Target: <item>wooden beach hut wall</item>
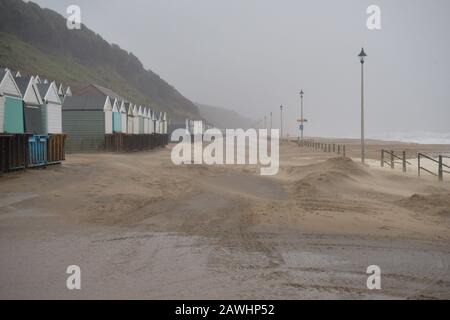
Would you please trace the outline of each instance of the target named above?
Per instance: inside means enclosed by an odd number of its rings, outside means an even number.
[[[0,94],[2,97],[0,105],[0,133],[23,134],[24,132],[24,125],[23,110],[22,95],[13,75],[9,69],[0,69]]]
[[[133,107],[134,107],[132,103],[129,102],[125,104],[127,115],[127,133],[129,134],[133,134],[134,132],[134,118]]]
[[[153,110],[153,121],[154,133],[158,133],[158,121],[157,116],[158,112],[155,110]]]
[[[162,132],[164,134],[166,134],[167,128],[167,116],[166,112],[163,112],[162,117],[163,121],[163,125]]]
[[[135,134],[139,134],[139,114],[138,116],[139,111],[139,107],[136,105],[134,105],[133,108],[133,133]]]
[[[91,152],[104,150],[105,134],[112,134],[112,106],[109,97],[95,96],[73,96],[71,97],[66,97],[62,108],[63,112],[63,131],[67,134],[66,147],[66,151],[70,153],[79,152]]]
[[[63,132],[62,127],[62,103],[60,98],[58,94],[58,89],[54,81],[46,84],[42,83],[37,83],[37,87],[43,100],[42,117],[43,120],[44,134],[60,134]]]
[[[113,108],[112,107],[111,98],[107,97],[106,98],[105,104],[103,109],[104,113],[105,121],[105,134],[112,134],[113,132],[113,117],[112,112]]]
[[[144,108],[141,106],[139,106],[138,111],[138,134],[144,134]]]
[[[158,115],[158,111],[154,111],[154,133],[159,133],[159,124]]]
[[[42,135],[46,134],[46,130],[42,113],[43,111],[44,103],[39,90],[33,76],[28,76],[26,77],[16,77],[15,80],[21,92],[23,101],[24,125],[24,133],[35,135]]]
[[[123,101],[119,101],[118,105],[120,114],[121,124],[121,132],[123,133],[127,133],[127,111],[125,107],[125,102]]]
[[[148,133],[151,134],[153,133],[153,126],[152,115],[152,111],[149,107],[148,109],[147,117],[148,127]]]
[[[153,114],[153,109],[152,111],[149,107],[149,115],[148,119],[149,123],[149,132],[150,134],[154,133],[154,129]]]
[[[144,107],[143,110],[144,120],[143,118],[144,124],[144,134],[149,134],[149,120],[148,122],[149,109],[146,107]]]
[[[164,124],[163,119],[163,112],[159,112],[159,122],[160,120],[159,133],[162,134],[163,132],[163,128]]]

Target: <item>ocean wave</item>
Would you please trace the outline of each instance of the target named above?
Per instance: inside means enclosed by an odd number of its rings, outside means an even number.
[[[404,133],[400,132],[390,133],[382,135],[370,136],[370,138],[378,140],[389,141],[395,141],[412,143],[427,144],[450,144],[450,133],[440,133],[419,131],[415,132]]]

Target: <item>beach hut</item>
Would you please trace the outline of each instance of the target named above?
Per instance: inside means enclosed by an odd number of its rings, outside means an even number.
[[[144,120],[144,107],[140,106],[139,105],[138,112],[138,134],[144,134],[145,129]]]
[[[149,133],[151,134],[155,133],[153,116],[154,112],[155,111],[150,109],[149,112]]]
[[[155,110],[153,115],[154,129],[154,133],[158,133],[159,126],[158,115],[158,111]]]
[[[42,116],[43,122],[44,134],[62,134],[62,105],[55,82],[45,84],[43,83],[37,83],[37,87],[41,96],[43,100]]]
[[[34,76],[36,82],[38,83],[42,83],[41,78],[40,79],[39,75],[35,75],[37,76]]]
[[[44,124],[42,112],[43,106],[44,105],[43,100],[35,82],[34,77],[30,76],[25,77],[16,77],[15,80],[21,92],[23,101],[24,127],[24,132],[28,134],[39,135],[45,134]]]
[[[135,104],[134,104],[132,109],[133,117],[133,134],[139,134],[139,120],[138,111],[139,109],[137,105]]]
[[[148,127],[149,133],[150,134],[154,133],[154,128],[153,117],[152,119],[153,115],[153,112],[149,107],[148,112],[148,123],[149,129]]]
[[[121,116],[119,102],[117,99],[110,99],[112,102],[112,107],[113,127],[113,132],[116,133],[122,132],[121,124]]]
[[[119,132],[126,133],[127,133],[127,111],[125,107],[125,102],[123,101],[118,101],[118,107],[120,115],[120,119],[121,123],[120,125],[121,127],[121,131]]]
[[[125,131],[129,134],[133,134],[134,132],[134,121],[133,104],[130,102],[126,102],[125,105],[127,117],[127,131]]]
[[[144,124],[144,134],[149,134],[149,108],[145,107],[143,109],[144,118],[143,116]]]
[[[0,104],[0,133],[24,134],[24,130],[23,109],[22,96],[21,92],[14,79],[13,75],[9,69],[0,69],[0,97],[1,95]]]
[[[70,96],[72,96],[73,95],[71,89],[69,85],[66,89],[65,93],[65,97]]]
[[[163,134],[167,134],[168,127],[168,123],[167,114],[165,111],[163,114],[163,128],[162,132]]]
[[[63,128],[64,133],[68,134],[66,145],[67,152],[87,152],[103,150],[104,148],[105,134],[112,134],[112,112],[113,108],[109,97],[95,96],[72,96],[65,99],[62,109]]]

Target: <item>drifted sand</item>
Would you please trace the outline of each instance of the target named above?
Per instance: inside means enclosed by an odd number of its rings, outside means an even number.
[[[450,175],[443,184],[432,176],[418,179],[413,168],[407,174],[381,167],[376,160],[363,167],[356,161],[309,148],[299,148],[294,142],[281,145],[281,166],[278,176],[261,177],[257,166],[238,166],[172,165],[170,158],[170,147],[146,153],[120,154],[69,155],[62,166],[9,174],[0,178],[0,298],[143,298],[292,299],[333,298],[344,299],[409,298],[450,298]],[[65,288],[66,268],[73,263],[82,268],[82,291],[70,291]],[[382,290],[367,290],[365,269],[372,264],[380,266],[382,273]],[[368,156],[377,159],[382,143],[374,141],[369,144]],[[349,157],[357,157],[357,141],[346,141]],[[382,144],[385,149],[422,148],[418,145]],[[449,146],[423,146],[429,153],[450,150]]]

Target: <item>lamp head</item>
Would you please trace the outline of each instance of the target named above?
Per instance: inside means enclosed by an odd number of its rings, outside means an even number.
[[[359,55],[357,56],[360,58],[360,62],[363,64],[365,61],[365,57],[367,57],[366,52],[365,54],[364,49],[363,47]]]

